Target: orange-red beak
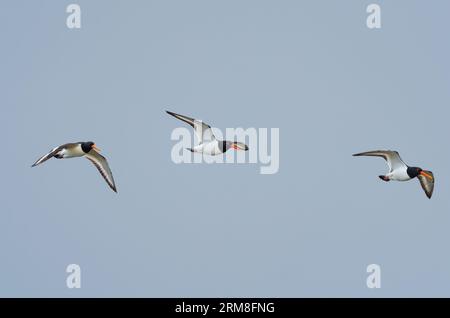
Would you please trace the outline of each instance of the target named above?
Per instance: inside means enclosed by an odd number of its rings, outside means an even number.
[[[433,180],[433,177],[429,174],[423,171],[421,171],[420,174],[421,175],[426,177],[431,180]]]
[[[94,144],[92,147],[93,149],[99,152],[102,150],[100,149]]]
[[[242,150],[246,151],[248,150],[248,146],[244,144],[240,143],[233,143],[231,147],[232,148],[236,150]]]

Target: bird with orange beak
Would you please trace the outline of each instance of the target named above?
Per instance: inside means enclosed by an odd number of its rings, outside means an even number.
[[[100,149],[96,146],[94,142],[88,141],[90,142],[82,142],[70,143],[64,144],[53,149],[47,154],[39,158],[32,166],[33,167],[39,165],[52,158],[63,159],[79,157],[85,157],[93,163],[105,180],[111,189],[115,192],[117,191],[114,179],[108,163],[105,157],[100,154]]]
[[[201,153],[209,155],[218,155],[224,153],[230,149],[247,151],[249,147],[243,143],[234,141],[224,141],[216,139],[215,135],[213,134],[211,126],[199,120],[182,115],[167,111],[168,114],[188,124],[194,128],[194,131],[197,136],[199,141],[198,145],[192,148],[188,148],[189,151],[194,152]]]
[[[385,159],[390,169],[388,174],[379,176],[380,179],[387,182],[392,180],[395,181],[408,181],[417,177],[418,178],[423,189],[428,198],[431,199],[433,192],[435,179],[433,173],[418,167],[411,167],[404,163],[397,151],[383,150],[379,150],[375,151],[372,151],[355,154],[352,156],[374,156],[381,157]]]

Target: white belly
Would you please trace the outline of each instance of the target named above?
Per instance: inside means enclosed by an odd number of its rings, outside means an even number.
[[[59,155],[63,158],[67,158],[80,157],[85,155],[84,151],[82,150],[81,145],[77,145],[76,147],[68,149],[64,149],[59,152]]]
[[[390,180],[399,181],[406,181],[411,180],[411,178],[407,173],[407,167],[404,168],[398,169],[397,169],[387,175],[388,176]]]
[[[192,149],[196,152],[202,153],[210,155],[217,155],[222,153],[222,151],[223,150],[219,149],[218,142],[219,141],[215,140],[214,141],[207,143],[202,144],[195,147]]]

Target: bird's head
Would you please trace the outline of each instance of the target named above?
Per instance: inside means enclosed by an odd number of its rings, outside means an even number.
[[[90,141],[88,142],[83,142],[81,145],[83,152],[87,153],[89,152],[93,149],[99,152],[101,151],[96,145],[94,142]]]
[[[407,171],[408,175],[412,178],[414,178],[420,175],[421,175],[429,179],[429,180],[433,180],[433,176],[426,172],[421,168],[417,167],[408,167]]]

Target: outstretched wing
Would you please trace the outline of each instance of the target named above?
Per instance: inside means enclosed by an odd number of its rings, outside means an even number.
[[[93,163],[103,177],[110,187],[114,192],[117,192],[114,179],[106,158],[93,149],[84,156]]]
[[[379,150],[375,151],[371,151],[355,154],[352,156],[372,156],[381,157],[385,159],[390,169],[390,172],[399,168],[403,168],[408,166],[403,162],[403,161],[397,151],[383,150]]]
[[[64,145],[60,146],[59,146],[51,150],[50,152],[43,156],[38,159],[32,166],[33,167],[37,166],[37,165],[41,164],[49,159],[53,157],[60,151],[63,149]]]
[[[435,179],[433,173],[430,171],[428,171],[424,170],[423,172],[430,176],[431,176],[431,178],[424,175],[420,174],[417,176],[420,182],[422,188],[425,192],[428,198],[431,199],[432,194],[433,194]]]
[[[193,127],[196,134],[199,140],[199,144],[215,140],[215,137],[212,131],[211,126],[199,120],[182,115],[178,114],[168,111],[166,111],[167,113],[184,122],[185,122]]]

